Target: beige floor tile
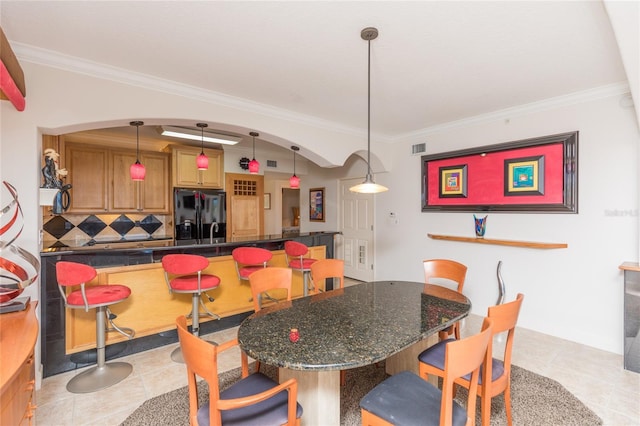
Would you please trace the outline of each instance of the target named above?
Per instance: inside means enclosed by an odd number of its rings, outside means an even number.
[[[513,364],[551,378],[562,384],[602,418],[605,426],[640,426],[640,374],[623,370],[622,356],[606,352],[524,329],[517,328],[513,352]],[[38,426],[68,426],[88,425],[108,426],[120,424],[132,412],[148,398],[187,385],[185,365],[172,362],[170,355],[177,343],[121,358],[135,367],[132,375],[113,387],[91,394],[72,394],[66,391],[66,383],[82,370],[65,373],[44,379],[41,388],[36,394],[37,403],[36,422]],[[221,354],[219,360],[220,372],[240,366],[240,351],[238,347]],[[237,327],[202,336],[208,340],[214,340],[221,343],[237,337]],[[462,334],[478,332],[483,317],[470,315],[462,323]],[[496,354],[500,351],[503,341],[495,341]],[[358,285],[349,279],[348,285]]]

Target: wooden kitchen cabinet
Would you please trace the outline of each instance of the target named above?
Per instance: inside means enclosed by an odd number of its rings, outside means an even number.
[[[109,173],[111,177],[109,191],[109,212],[143,212],[168,214],[170,210],[170,204],[169,155],[164,153],[141,152],[138,157],[141,163],[145,166],[146,174],[144,181],[132,181],[129,172],[129,168],[136,160],[136,151],[110,151]]]
[[[65,151],[65,166],[68,171],[67,182],[72,185],[70,206],[67,212],[71,213],[93,213],[108,212],[108,149],[92,146],[79,144],[67,143]]]
[[[170,162],[168,154],[159,152],[140,152],[138,158],[146,169],[145,181],[135,182],[130,179],[129,167],[136,161],[136,150],[114,150],[85,144],[67,143],[66,148],[67,167],[69,171],[68,182],[72,184],[69,213],[113,213],[144,212],[166,214],[170,213]]]
[[[30,425],[34,423],[33,419],[36,407],[34,398],[35,392],[35,376],[34,349],[38,333],[38,322],[35,315],[36,302],[31,302],[25,311],[4,314],[0,316],[0,365],[0,425]]]
[[[175,146],[171,147],[173,162],[173,187],[222,189],[224,186],[224,155],[222,150],[204,149],[205,153],[209,159],[209,166],[207,170],[198,170],[196,166],[196,159],[202,149],[195,147],[182,147]]]

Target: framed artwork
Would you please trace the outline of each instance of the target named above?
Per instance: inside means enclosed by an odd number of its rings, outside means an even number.
[[[484,211],[503,212],[527,212],[578,213],[578,131],[570,132],[429,155],[421,156],[421,208],[423,212],[439,211],[480,212]]]
[[[267,210],[271,209],[271,194],[269,193],[265,193],[264,196],[264,209]]]
[[[463,198],[467,196],[467,165],[455,165],[457,166],[439,167],[440,173],[439,172],[440,179],[439,183],[440,193],[440,197],[450,197]]]
[[[537,157],[521,158],[504,160],[504,196],[531,195],[544,195],[544,156],[535,156]]]
[[[325,199],[324,194],[325,188],[311,188],[309,191],[309,220],[312,222],[325,222]]]

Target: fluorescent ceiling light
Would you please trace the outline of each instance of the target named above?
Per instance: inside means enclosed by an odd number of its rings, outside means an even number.
[[[202,137],[202,133],[200,129],[193,129],[181,127],[165,126],[161,126],[160,129],[161,135],[186,139],[197,141],[201,141],[219,144],[234,145],[240,142],[243,138],[234,136],[227,135],[204,131],[204,138]]]

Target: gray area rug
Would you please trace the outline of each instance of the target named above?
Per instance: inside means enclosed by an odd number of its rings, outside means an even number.
[[[553,380],[536,374],[520,367],[512,366],[512,405],[514,425],[566,426],[573,425],[579,426],[602,425],[602,420],[560,384]],[[188,388],[184,387],[148,400],[137,409],[123,422],[122,426],[166,425],[168,426],[189,425],[188,412]],[[341,426],[360,426],[360,417],[359,400],[372,388],[386,377],[384,362],[347,371],[346,386],[341,388]],[[503,396],[501,395],[492,399],[491,425],[501,426],[507,424]],[[240,367],[220,375],[220,385],[223,390],[240,378]],[[202,381],[199,385],[201,399],[206,399],[208,395],[207,385]],[[275,368],[263,365],[262,372],[273,377],[275,372]],[[465,389],[460,389],[455,398],[466,401]],[[476,424],[480,425],[480,412],[478,403]]]

